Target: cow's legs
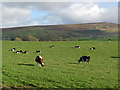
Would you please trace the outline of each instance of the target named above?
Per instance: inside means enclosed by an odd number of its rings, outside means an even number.
[[[82,59],[82,65],[84,61],[85,64],[83,57]]]
[[[44,64],[40,63],[42,67],[44,66],[42,65]]]
[[[80,62],[80,60],[78,60],[78,65]]]

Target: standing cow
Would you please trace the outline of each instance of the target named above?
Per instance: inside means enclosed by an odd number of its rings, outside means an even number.
[[[79,64],[82,60],[82,64],[83,62],[87,62],[90,63],[90,56],[84,56],[80,57],[80,59],[78,61]]]
[[[39,64],[43,67],[44,66],[43,63],[43,57],[39,55],[40,56],[37,56],[35,60],[38,64],[39,66]]]

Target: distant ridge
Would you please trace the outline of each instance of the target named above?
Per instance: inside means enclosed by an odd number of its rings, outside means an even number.
[[[111,35],[117,35],[118,33],[118,24],[106,22],[93,22],[95,23],[90,23],[76,24],[72,24],[56,25],[43,25],[27,26],[15,27],[7,28],[3,28],[2,31],[2,38],[9,38],[11,40],[12,38],[12,40],[17,37],[22,38],[29,36],[33,36],[39,39],[39,40],[43,40],[47,41],[49,40],[68,39],[72,38],[89,37],[105,37]]]
[[[71,25],[78,25],[91,24],[112,24],[119,25],[117,23],[107,22],[93,22],[91,23],[87,23],[75,24],[65,24],[53,25],[37,25],[25,26],[20,26],[12,27],[2,28],[2,29],[17,28],[30,27],[39,27],[43,26],[41,27],[50,26],[58,26]],[[0,29],[1,29],[1,28],[0,28]]]

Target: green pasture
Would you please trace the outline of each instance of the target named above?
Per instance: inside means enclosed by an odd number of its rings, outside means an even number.
[[[118,42],[116,41],[52,41],[35,42],[19,41],[2,41],[2,84],[3,88],[118,88]],[[77,60],[84,55],[90,55],[91,59],[90,64],[87,63],[83,64],[82,63],[78,64]],[[37,55],[41,55],[43,57],[44,67],[39,67],[35,61],[35,59]],[[15,47],[18,50],[24,50],[22,51],[28,50],[29,53],[27,54],[22,53],[18,54],[14,52],[13,52],[9,50]],[[97,47],[95,51],[91,51],[89,48],[93,46]],[[74,48],[75,45],[78,45],[82,48]],[[35,53],[36,50],[41,50],[41,53]],[[55,48],[50,48],[51,44],[55,46]]]

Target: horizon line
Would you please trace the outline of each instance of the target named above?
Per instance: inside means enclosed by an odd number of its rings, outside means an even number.
[[[37,27],[42,26],[51,26],[64,25],[73,25],[86,24],[92,24],[103,23],[107,23],[118,24],[120,23],[107,22],[93,22],[89,23],[82,23],[70,24],[52,24],[40,25],[27,25],[23,26],[25,25],[21,26],[17,26],[5,27],[0,27],[0,29],[12,28],[16,28],[29,27],[35,27],[39,26]]]

